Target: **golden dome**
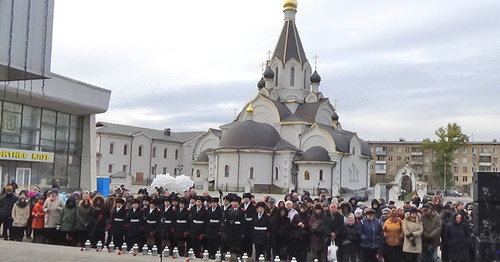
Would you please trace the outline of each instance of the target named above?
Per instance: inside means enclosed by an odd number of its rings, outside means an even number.
[[[249,106],[247,108],[247,115],[253,115],[254,111],[254,109],[251,103],[249,103]]]
[[[284,0],[283,6],[284,8],[284,10],[297,10],[297,0]]]

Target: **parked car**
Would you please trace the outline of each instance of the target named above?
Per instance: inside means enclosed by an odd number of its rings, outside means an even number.
[[[463,194],[455,190],[445,190],[444,192],[444,196],[448,196],[457,197],[463,196],[461,195]]]

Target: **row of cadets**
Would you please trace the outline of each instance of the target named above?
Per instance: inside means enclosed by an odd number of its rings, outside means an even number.
[[[240,205],[245,214],[244,229],[242,243],[242,249],[243,253],[247,253],[248,257],[252,257],[253,248],[252,235],[253,227],[252,223],[253,217],[256,211],[255,203],[252,202],[252,193],[243,193],[243,203]]]

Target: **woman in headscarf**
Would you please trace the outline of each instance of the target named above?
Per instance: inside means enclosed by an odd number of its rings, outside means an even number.
[[[92,208],[91,205],[89,198],[84,198],[80,203],[77,209],[76,218],[76,225],[77,241],[77,245],[83,247],[85,243],[89,238],[89,232],[88,230],[90,222],[90,212]]]
[[[290,220],[288,217],[288,210],[284,207],[280,207],[278,210],[278,216],[272,221],[272,225],[271,229],[273,237],[272,242],[273,256],[279,256],[281,260],[287,259],[287,252],[286,248],[289,240],[290,228]]]
[[[326,251],[325,240],[327,236],[326,221],[324,212],[323,208],[320,204],[316,204],[314,208],[313,214],[309,220],[310,236],[310,245],[312,253],[312,259],[318,259],[319,262],[324,262],[326,259]]]
[[[58,235],[56,229],[57,224],[60,220],[61,212],[65,204],[61,198],[59,198],[58,191],[54,188],[50,193],[50,197],[45,201],[44,205],[45,219],[44,224],[49,244],[55,244],[58,239]]]
[[[13,207],[12,212],[12,216],[13,222],[12,226],[13,231],[12,233],[11,240],[22,241],[24,236],[24,230],[26,229],[30,215],[30,208],[26,196],[20,195],[19,199]]]
[[[105,233],[109,211],[105,209],[105,201],[102,195],[95,195],[92,200],[92,208],[90,212],[90,222],[89,227],[90,239],[92,247],[95,248],[100,240],[104,245],[105,237]]]
[[[402,260],[402,251],[403,239],[404,235],[403,234],[402,221],[399,217],[398,212],[394,209],[390,211],[390,218],[386,220],[383,226],[383,230],[385,239],[383,250],[383,255],[386,262],[398,262]]]
[[[61,217],[59,222],[57,226],[61,233],[61,239],[64,244],[69,245],[74,245],[76,239],[75,235],[76,219],[77,208],[76,207],[76,199],[73,197],[69,197],[64,208],[61,213]]]
[[[442,241],[446,244],[446,248],[448,252],[448,257],[449,261],[454,262],[464,262],[469,260],[469,247],[468,242],[470,235],[469,229],[463,222],[461,213],[456,212],[452,214],[451,221],[445,227],[445,233],[444,235],[445,241]]]
[[[32,212],[31,210],[32,222],[31,227],[33,231],[33,242],[36,243],[40,243],[44,242],[44,233],[43,235],[44,227],[44,220],[45,212],[43,211],[44,201],[45,203],[45,198],[43,195],[39,195],[41,196],[38,196],[38,201],[33,207]]]

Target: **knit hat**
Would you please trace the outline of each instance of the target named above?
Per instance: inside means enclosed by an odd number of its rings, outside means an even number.
[[[6,194],[12,194],[13,192],[13,187],[9,185],[10,186],[6,186],[5,189],[4,188]]]
[[[390,213],[390,209],[389,208],[385,208],[383,209],[382,210],[382,214],[389,214]]]
[[[361,210],[363,209],[357,208],[354,213],[355,215],[358,214],[362,215],[363,211]]]

